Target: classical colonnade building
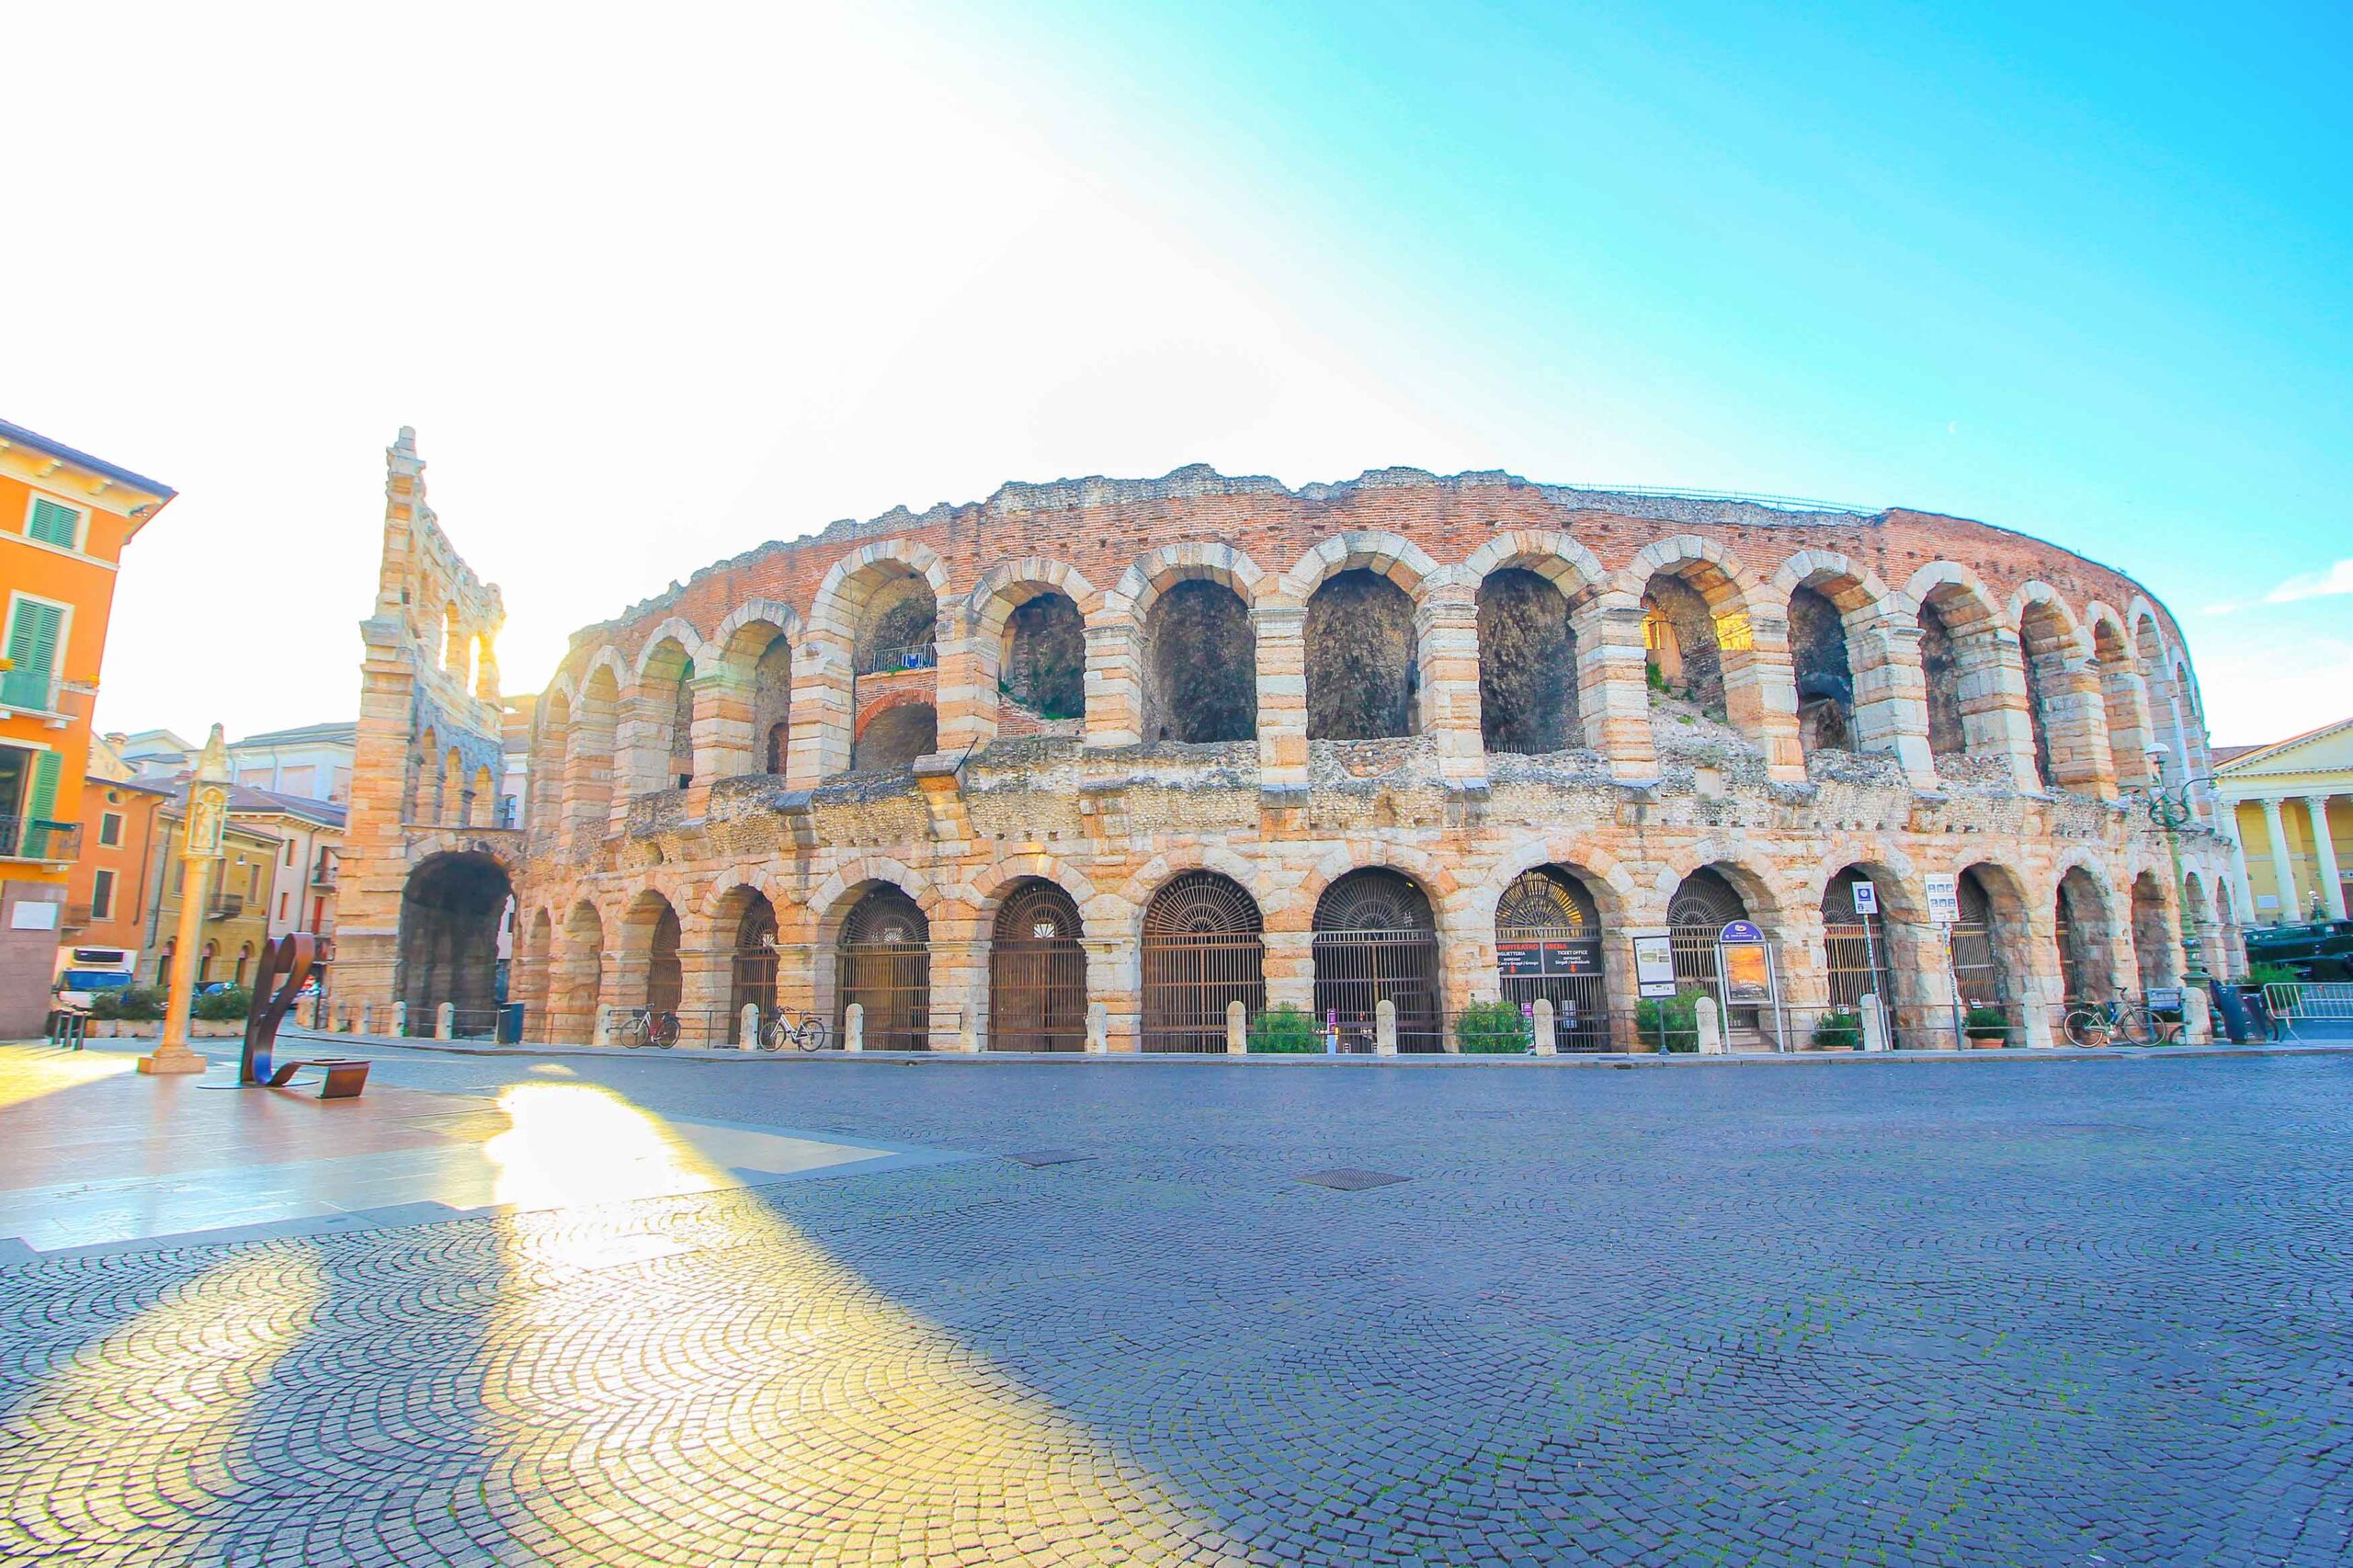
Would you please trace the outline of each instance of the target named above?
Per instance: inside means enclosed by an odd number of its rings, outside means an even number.
[[[1640,1006],[1630,936],[1669,932],[1679,980],[1719,992],[1717,935],[1735,920],[1757,926],[1776,957],[1779,1007],[1732,1009],[1732,1033],[1805,1043],[1807,1019],[1878,996],[1902,1036],[1927,1044],[1962,1005],[2002,1011],[2018,1043],[2047,1043],[2061,998],[2178,983],[2184,909],[2211,964],[2234,965],[2237,920],[2210,796],[2173,846],[2128,796],[2210,772],[2192,667],[2170,614],[2120,574],[2015,532],[1932,514],[1586,490],[1399,470],[1300,490],[1195,467],[1156,480],[1007,484],[984,503],[892,514],[740,555],[575,636],[536,710],[524,826],[471,830],[419,820],[417,761],[404,782],[410,876],[503,875],[515,899],[511,995],[535,1040],[586,1039],[600,1007],[677,1010],[690,1040],[732,1040],[745,1006],[863,1014],[869,1049],[1082,1049],[1093,1004],[1110,1051],[1223,1050],[1226,1005],[1301,1006],[1356,1038],[1387,999],[1403,1050],[1450,1048],[1449,1018],[1476,1002],[1553,1000],[1567,1049],[1623,1047]],[[445,965],[386,971],[374,994],[430,1006],[464,982]],[[404,930],[399,950],[437,953],[447,944]]]

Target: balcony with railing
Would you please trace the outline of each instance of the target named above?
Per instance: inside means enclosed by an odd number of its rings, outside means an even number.
[[[323,853],[313,867],[310,883],[313,888],[333,889],[337,886],[339,876],[339,864]]]
[[[234,920],[244,912],[245,901],[242,894],[229,892],[215,894],[208,905],[206,915],[209,920]]]
[[[29,668],[0,670],[0,709],[16,713],[48,715],[60,714],[60,680],[52,672]]]
[[[18,816],[0,816],[0,859],[62,863],[78,860],[81,846],[82,824]]]
[[[935,669],[938,660],[936,642],[927,642],[893,647],[860,650],[853,672],[858,676],[884,675]]]

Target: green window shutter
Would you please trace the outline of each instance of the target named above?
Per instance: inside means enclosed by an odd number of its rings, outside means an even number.
[[[31,538],[67,549],[78,547],[80,515],[73,508],[45,497],[33,498],[26,531]]]
[[[14,667],[0,677],[0,706],[47,711],[51,706],[51,684],[55,671],[64,616],[63,607],[21,598],[17,601],[9,627],[6,653]]]
[[[30,789],[27,797],[21,839],[23,855],[45,858],[50,832],[41,824],[53,815],[61,767],[61,754],[54,751],[44,751],[36,756]]]

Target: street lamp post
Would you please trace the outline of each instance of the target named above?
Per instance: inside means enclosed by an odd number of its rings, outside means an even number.
[[[188,1027],[198,947],[200,943],[212,872],[222,856],[231,776],[222,725],[214,724],[188,788],[179,855],[183,864],[182,903],[174,947],[164,1023],[155,1051],[138,1059],[138,1072],[153,1075],[201,1074],[209,1062],[188,1045]]]

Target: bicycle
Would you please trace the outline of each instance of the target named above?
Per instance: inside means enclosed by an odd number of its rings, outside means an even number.
[[[2071,1045],[2094,1049],[2115,1043],[2134,1046],[2179,1044],[2187,1027],[2181,1020],[2157,1020],[2148,1008],[2129,1002],[2120,995],[2104,1004],[2078,1003],[2070,1007],[2065,1017],[2064,1032]]]
[[[779,1051],[790,1044],[804,1051],[815,1051],[826,1048],[829,1029],[823,1018],[814,1014],[796,1014],[790,1009],[778,1008],[773,1017],[757,1037],[758,1048],[765,1051]]]
[[[675,1012],[655,1009],[649,1006],[634,1009],[625,1017],[620,1030],[621,1043],[625,1048],[633,1049],[641,1047],[669,1049],[675,1046],[679,1037],[679,1021]]]

